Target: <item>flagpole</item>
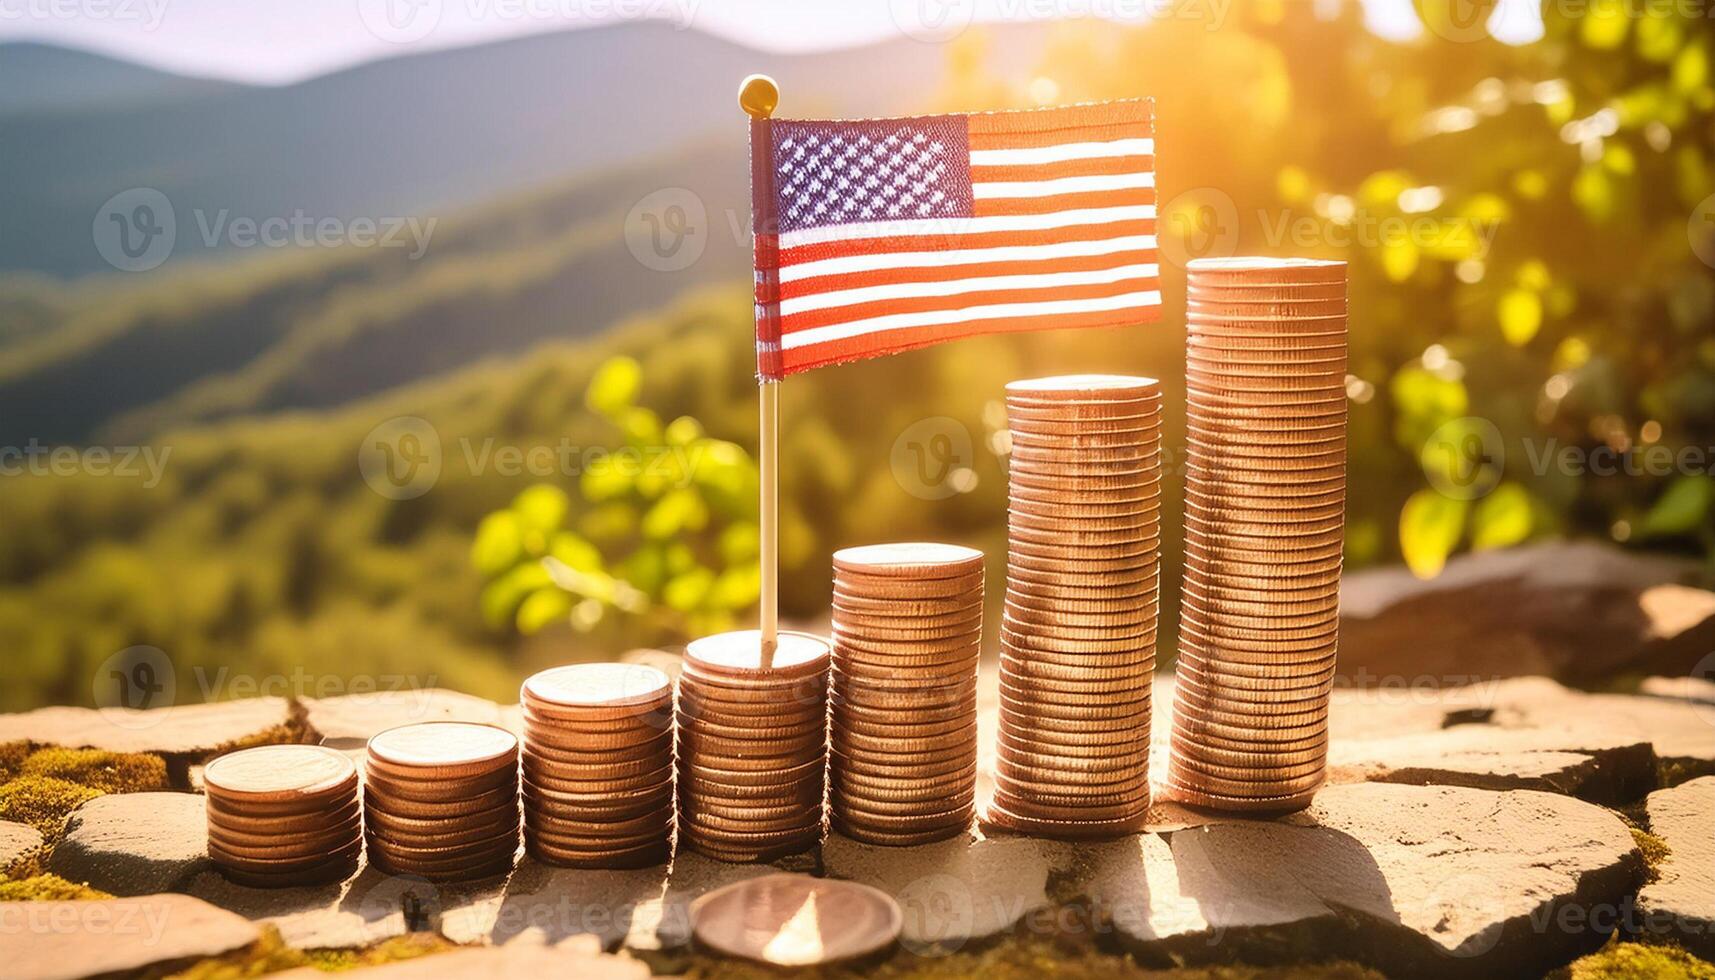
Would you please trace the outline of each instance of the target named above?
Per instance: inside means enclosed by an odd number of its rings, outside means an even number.
[[[760,606],[761,664],[764,669],[770,667],[778,642],[779,536],[779,380],[761,377],[759,389],[760,577]],[[769,119],[778,103],[779,89],[770,77],[757,74],[744,78],[739,91],[739,103],[747,115],[756,120]],[[757,160],[758,147],[753,136],[753,174],[772,174],[772,163],[767,160]],[[762,248],[762,229],[756,229],[757,248]]]

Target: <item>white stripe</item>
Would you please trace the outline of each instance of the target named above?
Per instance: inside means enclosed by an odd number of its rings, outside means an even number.
[[[779,282],[784,283],[822,276],[858,273],[891,268],[913,268],[993,262],[1050,260],[1059,258],[1093,256],[1133,250],[1154,249],[1158,246],[1155,235],[1134,235],[1105,239],[1083,240],[1041,245],[1006,246],[991,248],[868,254],[816,260],[783,266],[779,271]]]
[[[1160,293],[1157,289],[1092,299],[1000,304],[949,311],[896,314],[799,331],[782,335],[782,349],[789,350],[865,335],[916,327],[960,323],[1007,317],[1051,316],[1117,310],[1160,305]]]
[[[971,292],[992,290],[1049,288],[1112,283],[1131,278],[1153,278],[1159,275],[1158,264],[1146,263],[1099,270],[978,277],[949,281],[889,284],[815,294],[780,301],[780,313],[783,318],[816,310],[898,299],[953,296]]]
[[[1152,204],[1106,208],[1080,209],[1037,214],[867,222],[826,226],[783,232],[779,236],[779,248],[786,249],[830,242],[894,236],[944,236],[993,232],[1024,231],[1084,225],[1095,225],[1128,220],[1153,220],[1156,216],[1156,206]]]
[[[974,150],[970,152],[971,164],[977,166],[1023,165],[1044,164],[1074,160],[1137,155],[1154,155],[1154,142],[1152,138],[1130,138],[1110,141],[1071,143],[1031,148]]]
[[[1151,188],[1155,186],[1154,175],[1151,171],[1110,175],[1076,176],[1034,181],[1005,182],[1001,181],[977,182],[972,184],[973,198],[978,200],[1001,198],[1033,198],[1072,193]]]

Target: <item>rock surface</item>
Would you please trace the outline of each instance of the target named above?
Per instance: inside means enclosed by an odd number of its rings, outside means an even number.
[[[5,975],[43,980],[70,980],[147,971],[164,972],[167,968],[222,955],[248,946],[259,939],[259,929],[242,917],[185,895],[163,894],[143,897],[88,901],[0,902],[0,963],[5,963]]]
[[[1576,683],[1592,683],[1624,673],[1683,675],[1715,646],[1715,593],[1683,586],[1698,571],[1694,562],[1635,553],[1593,542],[1555,542],[1458,556],[1433,581],[1418,580],[1401,567],[1348,573],[1341,587],[1340,673],[1367,679],[1366,686],[1386,677],[1433,677],[1446,686],[1493,676],[1545,675]]]
[[[459,944],[503,944],[528,937],[552,944],[583,934],[593,935],[604,949],[615,948],[637,928],[640,945],[657,949],[658,943],[645,943],[645,920],[657,917],[668,883],[668,867],[633,870],[589,870],[558,868],[525,858],[503,886],[471,893],[441,914],[440,931],[446,939]]]
[[[64,836],[54,847],[48,870],[63,877],[118,896],[136,896],[181,889],[191,878],[211,866],[207,856],[207,823],[203,796],[169,792],[104,795],[91,800],[69,815]]]
[[[186,892],[246,917],[255,923],[276,928],[287,946],[304,949],[364,947],[414,931],[432,928],[446,901],[441,888],[417,879],[392,877],[367,866],[348,882],[323,886],[273,889],[260,889],[234,884],[213,869],[200,874],[187,885]]]
[[[299,701],[303,722],[313,738],[336,748],[355,748],[364,746],[370,737],[390,728],[427,721],[460,721],[491,724],[501,723],[501,707],[494,702],[445,689],[423,688],[346,695],[319,699],[303,699]]]
[[[1064,843],[1023,837],[962,838],[911,848],[876,847],[833,834],[822,846],[826,875],[870,884],[894,896],[905,915],[901,943],[916,951],[955,951],[967,943],[1007,931],[1029,914],[1050,905],[1049,881],[1057,869],[1071,866],[1074,849]]]
[[[1645,938],[1672,940],[1705,959],[1715,959],[1715,777],[1706,777],[1651,794],[1645,807],[1651,832],[1664,840],[1671,851],[1658,869],[1660,878],[1644,887],[1637,898],[1641,915],[1640,930]]]
[[[0,821],[0,874],[38,849],[44,843],[41,834],[33,827],[27,824],[5,821]]]
[[[1328,787],[1306,813],[1273,821],[1235,820],[1162,836],[1143,835],[1087,849],[1092,869],[1084,887],[1095,910],[1146,962],[1293,961],[1333,950],[1395,976],[1533,976],[1602,943],[1606,937],[1585,923],[1589,909],[1617,908],[1643,871],[1626,825],[1601,808],[1556,795],[1524,791],[1500,793],[1464,788],[1359,784]]]
[[[0,715],[0,743],[15,741],[132,753],[155,753],[174,757],[201,758],[220,748],[261,735],[292,722],[291,704],[283,698],[267,697],[194,705],[178,705],[148,710],[109,708],[50,707],[18,714]]]

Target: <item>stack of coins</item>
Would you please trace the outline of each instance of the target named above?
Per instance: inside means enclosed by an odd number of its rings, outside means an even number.
[[[1161,396],[1157,380],[1093,374],[1013,382],[1006,393],[1010,438],[1008,581],[1001,638],[1001,700],[995,795],[986,817],[996,827],[1059,837],[1099,837],[1129,832],[1142,824],[1150,802],[1148,760],[1159,591],[1161,460]]]
[[[270,745],[238,751],[218,757],[205,767],[203,777],[207,796],[208,854],[215,864],[231,881],[253,887],[289,887],[342,881],[356,871],[363,846],[358,774],[355,764],[342,752],[311,745]]]
[[[977,765],[976,683],[984,605],[984,554],[971,548],[915,542],[844,549],[833,556],[833,651],[829,769],[831,825],[853,839],[884,845],[912,845],[944,839],[966,831],[973,815]]]
[[[1169,780],[1170,791],[1183,802],[1229,810],[1282,811],[1304,807],[1324,779],[1329,699],[1335,669],[1345,487],[1346,269],[1344,262],[1266,259],[1197,260],[1189,265],[1187,381],[1188,440],[1183,603]]]
[[[705,855],[729,862],[762,861],[807,850],[821,840],[826,787],[828,643],[809,634],[782,632],[766,665],[759,631],[737,631],[692,641],[685,653],[677,708],[679,842]]]
[[[524,682],[520,696],[525,728],[522,756],[522,778],[526,849],[535,859],[558,865],[589,868],[637,868],[663,863],[670,858],[674,811],[673,786],[672,681],[664,672],[649,666],[616,663],[591,663],[555,668],[534,675]]]
[[[509,732],[495,726],[458,722],[427,722],[389,729],[369,740],[365,774],[365,819],[370,863],[388,873],[416,875],[430,881],[474,880],[504,873],[511,869],[519,844],[518,739]]]

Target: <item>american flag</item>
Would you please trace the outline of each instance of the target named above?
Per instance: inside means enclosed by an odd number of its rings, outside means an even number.
[[[752,119],[752,173],[755,232],[756,315],[759,374],[765,381],[823,366],[986,333],[1135,324],[1157,320],[1160,307],[1152,103],[1145,99],[1035,110],[856,121]]]

